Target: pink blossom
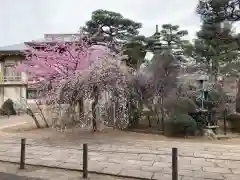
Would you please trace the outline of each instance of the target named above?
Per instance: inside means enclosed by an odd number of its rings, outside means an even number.
[[[75,77],[76,74],[83,73],[87,73],[88,69],[90,68],[91,64],[98,60],[103,58],[110,52],[107,47],[102,46],[98,45],[91,46],[87,41],[80,40],[72,43],[62,42],[57,42],[53,44],[34,43],[38,46],[28,46],[28,50],[23,52],[26,58],[22,63],[16,67],[17,72],[18,71],[27,73],[28,77],[38,86],[42,83],[51,83],[52,87],[52,92],[48,91],[47,93],[48,95],[56,93],[56,89],[59,88],[60,84],[65,82],[70,79]]]

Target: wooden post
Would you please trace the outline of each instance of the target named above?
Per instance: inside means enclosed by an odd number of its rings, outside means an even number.
[[[177,148],[172,148],[172,180],[178,180],[178,152]]]
[[[25,150],[26,140],[27,139],[23,138],[21,140],[21,150],[20,154],[21,152],[20,157],[20,169],[24,169],[25,167]]]
[[[83,144],[83,178],[86,179],[88,178],[88,144]]]

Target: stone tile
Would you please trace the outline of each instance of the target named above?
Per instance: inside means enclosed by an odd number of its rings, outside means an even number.
[[[223,167],[233,168],[234,169],[240,167],[240,161],[239,161],[225,160],[223,164],[221,165],[225,165]]]
[[[202,169],[202,168],[201,164],[197,165],[193,165],[189,164],[190,165],[184,165],[180,164],[179,166],[179,170],[188,170],[197,171],[201,171]]]
[[[149,166],[153,165],[154,162],[152,161],[148,161],[132,160],[116,159],[109,159],[106,161],[113,163],[123,164],[127,164],[135,166],[140,166],[138,167],[143,166]]]
[[[155,166],[143,166],[142,165],[141,170],[149,172],[159,173],[163,172],[164,167],[163,169],[163,167]]]
[[[82,164],[83,162],[82,163],[82,158],[75,158],[71,156],[69,158],[65,159],[64,158],[64,162],[74,163],[78,164]]]
[[[178,159],[178,164],[182,166],[183,165],[190,165],[191,164],[191,160],[194,158],[185,157],[181,157],[181,155]]]
[[[129,155],[125,155],[121,156],[122,159],[127,160],[138,160],[138,161],[142,160],[141,156],[137,155],[127,154]]]
[[[120,168],[125,167],[131,168],[130,167],[130,164],[129,167],[128,166],[124,166],[124,164],[120,164],[108,162],[91,161],[88,162],[88,167],[91,168],[98,169],[98,168],[102,169],[108,167],[122,167]],[[133,165],[132,169],[134,167]],[[139,168],[140,170],[140,167]]]
[[[226,180],[223,178],[225,178],[223,174],[219,173],[207,172],[203,172],[195,171],[193,176],[194,178],[198,178],[201,179],[199,178],[205,179],[220,180]]]
[[[20,160],[20,154],[17,158],[17,156],[13,157],[15,156],[4,155],[6,156],[0,156],[0,160],[12,162],[19,162]]]
[[[163,168],[167,167],[171,167],[173,165],[171,163],[165,162],[161,162],[155,161],[152,166],[157,167],[163,167]]]
[[[178,172],[179,176],[192,177],[194,176],[194,171],[193,170],[189,170],[183,169],[185,170],[182,169],[178,170]]]
[[[230,168],[230,169],[233,174],[237,174],[240,175],[240,166],[239,166],[235,168]]]
[[[58,167],[70,169],[75,169],[82,170],[82,165],[74,163],[69,162],[65,162],[65,163],[60,164]]]
[[[194,152],[196,151],[182,150],[184,151],[180,151],[179,154],[179,155],[184,156],[194,156]]]
[[[59,157],[56,157],[52,155],[48,155],[50,156],[44,156],[39,159],[44,161],[46,160],[47,161],[56,161],[60,159]]]
[[[157,159],[157,155],[151,154],[139,154],[140,159],[144,161],[155,161]]]
[[[45,179],[49,178],[49,174],[47,170],[45,169],[41,169],[37,170],[29,172],[21,172],[21,175],[24,175],[30,177],[40,177],[44,179]],[[52,173],[51,177],[54,176]]]
[[[168,162],[172,162],[172,157],[169,155],[157,155],[155,161]]]
[[[31,155],[35,156],[33,155],[40,156],[38,155],[46,156],[51,154],[51,152],[46,151],[48,152],[41,151],[43,152],[34,151],[30,151],[26,150],[26,155]]]
[[[235,175],[231,174],[227,174],[229,175],[225,175],[224,174],[225,180],[240,180],[240,175],[233,174]]]
[[[165,174],[172,174],[172,167],[167,167],[163,168],[163,169],[162,173]]]
[[[146,165],[144,166],[149,166],[153,165],[154,161],[148,161],[134,160],[127,160],[126,162],[130,164],[135,164],[141,166]]]
[[[196,151],[198,152],[194,152],[194,156],[204,158],[217,158],[217,156],[216,155],[205,152],[200,152]]]
[[[154,180],[172,180],[172,176],[169,174],[155,173],[154,174],[152,178]]]
[[[48,160],[34,159],[26,159],[26,163],[32,165],[42,165],[52,167],[50,166],[55,167],[60,167],[58,166],[62,164],[65,162],[57,161]]]
[[[124,167],[118,166],[108,166],[110,167],[106,167],[100,172],[111,174],[119,174],[123,168]]]
[[[0,167],[0,172],[2,172],[9,173],[10,171],[14,173],[15,173],[19,170],[16,168],[11,168],[15,165],[11,164],[9,164],[0,162],[1,166]],[[19,167],[19,165],[16,166]]]
[[[206,159],[202,158],[194,158],[194,156],[191,160],[191,163],[189,164],[196,166],[212,167],[216,166],[215,165],[215,163],[213,162],[206,161]]]
[[[154,174],[155,173],[149,172],[138,170],[132,170],[124,169],[118,174],[126,176],[138,177],[151,179]]]
[[[214,167],[203,167],[203,171],[207,172],[220,173],[227,174],[231,173],[231,170],[228,168]]]
[[[216,179],[202,178],[195,178],[193,179],[193,177],[187,177],[183,176],[179,178],[179,180],[214,180]]]
[[[128,161],[122,159],[116,158],[111,158],[107,160],[107,162],[120,164],[124,164]]]
[[[91,165],[93,166],[89,166],[88,169],[89,171],[94,172],[101,172],[104,168],[104,166],[96,165]]]

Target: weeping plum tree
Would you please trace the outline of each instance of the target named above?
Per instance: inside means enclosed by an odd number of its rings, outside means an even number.
[[[99,46],[91,47],[87,40],[82,39],[71,43],[61,42],[55,42],[50,44],[36,43],[35,46],[28,46],[28,50],[24,52],[26,60],[15,68],[19,71],[27,73],[35,83],[36,88],[39,90],[40,97],[39,98],[47,103],[54,104],[63,103],[67,103],[73,106],[79,103],[79,110],[82,111],[83,109],[83,100],[81,96],[76,103],[74,96],[69,97],[63,101],[59,97],[59,93],[62,86],[65,82],[72,78],[78,73],[86,71],[90,66],[91,63],[96,60],[101,56],[101,53],[104,54],[104,49]]]
[[[128,67],[122,61],[124,57],[120,54],[114,54],[109,50],[108,52],[106,49],[104,56],[97,61],[94,61],[84,73],[76,73],[74,77],[70,79],[66,82],[61,95],[62,98],[66,98],[74,96],[77,102],[78,98],[84,96],[93,98],[94,102],[92,106],[93,116],[93,123],[95,127],[96,125],[96,111],[95,107],[100,101],[100,96],[106,93],[109,98],[111,103],[110,106],[115,106],[115,117],[114,127],[124,128],[128,125],[127,114],[127,98],[129,95],[129,90],[133,76],[132,70]],[[79,91],[75,94],[75,89],[82,89]],[[96,130],[97,126],[93,129]],[[72,86],[74,88],[68,88]],[[107,124],[108,122],[104,122]]]

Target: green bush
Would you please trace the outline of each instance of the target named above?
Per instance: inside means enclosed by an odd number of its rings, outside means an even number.
[[[176,115],[166,120],[165,119],[164,126],[164,134],[167,136],[182,136],[191,135],[195,135],[195,134],[197,130],[197,125],[195,120],[190,116],[186,114],[178,114]]]
[[[239,92],[236,98],[236,105],[235,110],[236,108],[236,112],[240,113],[240,94]]]
[[[165,102],[165,108],[173,114],[180,113],[180,114],[184,114],[193,113],[197,111],[198,107],[196,103],[191,99],[187,97],[182,97],[175,99],[171,99]]]
[[[3,104],[0,110],[0,115],[16,115],[16,112],[14,108],[14,104],[12,100],[11,99],[7,99]]]
[[[229,114],[226,119],[228,120],[226,121],[229,121],[233,130],[236,132],[240,132],[240,113],[236,113],[232,114]]]

